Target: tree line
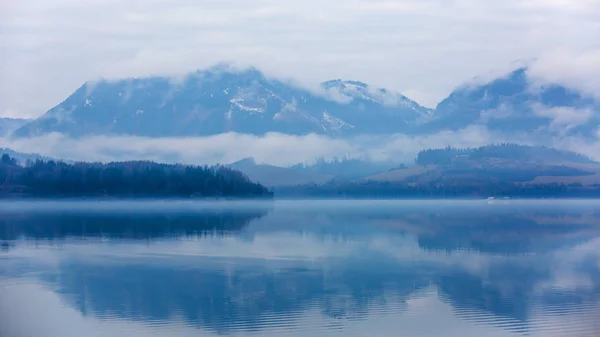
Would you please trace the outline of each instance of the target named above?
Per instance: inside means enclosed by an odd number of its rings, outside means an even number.
[[[463,148],[447,147],[439,149],[428,149],[419,152],[416,159],[416,163],[420,165],[445,165],[449,164],[458,157],[466,157],[473,160],[488,158],[496,158],[525,161],[563,162],[586,163],[595,163],[589,157],[575,152],[560,150],[543,146],[530,146],[507,143],[503,143],[473,148]]]
[[[70,197],[88,196],[97,197],[272,197],[272,193],[262,185],[252,182],[241,172],[222,166],[197,166],[162,164],[146,161],[113,162],[109,163],[92,163],[82,162],[71,164],[51,160],[47,161],[41,160],[29,161],[23,166],[19,166],[14,158],[4,153],[0,160],[0,196]]]
[[[438,199],[504,197],[537,199],[542,198],[597,198],[600,194],[600,186],[583,186],[579,184],[561,184],[557,183],[541,184],[517,184],[505,182],[496,182],[469,184],[445,184],[434,182],[429,183],[413,184],[402,182],[379,182],[372,181],[360,183],[331,183],[323,185],[307,185],[277,188],[275,192],[279,197],[298,198],[331,198],[354,199]]]
[[[387,171],[394,165],[387,163],[379,163],[361,159],[351,158],[345,156],[341,158],[335,157],[332,160],[328,161],[323,157],[318,158],[313,164],[301,163],[291,166],[292,169],[309,172],[330,175],[340,179],[355,179]],[[402,165],[396,165],[396,168],[406,168]]]

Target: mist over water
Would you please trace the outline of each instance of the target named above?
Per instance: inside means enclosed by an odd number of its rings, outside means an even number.
[[[597,336],[600,332],[600,203],[596,201],[427,201],[310,201],[230,202],[146,201],[142,202],[1,202],[0,212],[0,336],[280,336],[396,336],[399,332],[412,336]]]
[[[153,138],[134,136],[90,136],[75,138],[58,133],[28,138],[0,138],[0,147],[5,147],[24,153],[37,153],[57,159],[80,161],[103,161],[151,160],[159,162],[194,164],[228,164],[250,156],[260,163],[287,166],[303,162],[314,162],[318,157],[329,159],[346,156],[374,161],[388,161],[412,163],[416,155],[421,149],[443,147],[450,145],[457,147],[470,147],[505,141],[507,137],[490,133],[484,128],[474,126],[460,131],[443,131],[435,135],[415,136],[401,134],[385,136],[379,135],[365,135],[347,139],[334,138],[322,135],[312,134],[297,136],[273,132],[260,136],[236,133],[227,133],[203,137],[167,137]],[[527,140],[525,136],[516,138]]]

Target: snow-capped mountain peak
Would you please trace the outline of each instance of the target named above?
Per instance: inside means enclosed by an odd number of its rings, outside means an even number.
[[[384,134],[399,132],[409,132],[419,124],[421,115],[429,110],[399,94],[382,89],[374,88],[362,82],[338,80],[326,82],[323,86],[329,90],[336,90],[347,99],[344,103],[288,83],[268,78],[255,68],[237,69],[224,63],[211,68],[194,72],[176,81],[170,78],[162,77],[133,78],[116,81],[99,81],[92,84],[86,83],[61,103],[36,120],[18,129],[13,135],[27,136],[58,132],[74,136],[93,134],[125,134],[156,137],[161,136],[183,136],[208,135],[229,132],[247,133],[260,135],[269,132],[278,132],[292,134],[304,134],[313,133],[343,136],[365,133]]]

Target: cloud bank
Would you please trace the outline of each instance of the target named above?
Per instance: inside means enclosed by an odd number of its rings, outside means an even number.
[[[296,136],[276,133],[270,133],[263,136],[229,133],[205,137],[167,138],[150,138],[131,136],[92,136],[75,139],[56,133],[39,137],[18,139],[0,138],[0,147],[7,147],[24,153],[37,153],[55,158],[79,161],[100,161],[151,160],[159,162],[179,163],[199,165],[226,164],[248,157],[254,157],[257,162],[283,166],[293,165],[301,162],[310,163],[321,157],[328,159],[345,156],[374,161],[412,164],[418,151],[429,148],[438,148],[447,146],[462,147],[473,147],[496,143],[508,142],[531,145],[542,145],[541,141],[525,134],[508,136],[492,132],[481,126],[472,126],[456,131],[446,131],[431,135],[413,136],[400,134],[385,136],[361,136],[349,139],[336,139],[319,135]],[[556,138],[543,140],[543,144],[561,149],[577,151],[600,161],[600,140],[557,136]],[[544,113],[561,114],[562,110],[545,110]],[[581,114],[577,111],[566,111],[570,114]],[[565,120],[559,117],[557,123]]]
[[[336,78],[354,79],[401,92],[423,104],[432,107],[458,84],[491,70],[512,68],[514,60],[540,58],[535,70],[540,76],[593,90],[598,87],[598,58],[600,51],[600,2],[596,0],[565,1],[561,0],[512,0],[491,2],[486,0],[331,0],[326,2],[314,0],[199,1],[193,0],[92,0],[86,1],[60,0],[6,0],[0,6],[0,115],[37,117],[59,102],[85,81],[99,77],[116,78],[151,75],[176,75],[223,61],[255,66],[274,76],[293,78],[312,86],[321,81]]]
[[[229,133],[206,137],[164,138],[150,138],[131,136],[94,136],[75,139],[56,133],[38,137],[18,139],[5,138],[0,140],[0,147],[7,147],[24,153],[37,153],[56,158],[83,161],[151,160],[162,162],[193,164],[227,164],[251,156],[255,158],[257,162],[278,165],[291,165],[301,162],[311,162],[321,157],[328,158],[347,156],[377,161],[412,162],[417,152],[422,149],[449,145],[462,147],[484,145],[499,139],[480,127],[472,127],[456,132],[442,132],[435,135],[416,137],[404,135],[382,136],[363,136],[345,140],[316,135],[297,136],[275,133],[259,136],[233,133]]]

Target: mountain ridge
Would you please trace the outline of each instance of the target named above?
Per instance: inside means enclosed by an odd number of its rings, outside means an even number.
[[[258,164],[253,157],[248,157],[227,165],[226,166],[230,168],[244,173],[248,178],[265,186],[270,187],[291,186],[309,184],[319,184],[327,182],[335,178],[331,175],[323,174],[315,172],[308,172],[296,169],[292,167],[281,167],[262,163]]]
[[[26,123],[11,134],[16,137],[26,137],[58,132],[75,137],[89,135],[132,135],[150,137],[204,136],[230,132],[260,135],[273,132],[296,135],[317,134],[342,138],[366,134],[381,135],[400,133],[409,134],[430,134],[445,130],[457,130],[473,125],[479,125],[500,133],[526,132],[540,138],[557,136],[582,135],[586,137],[595,137],[600,120],[600,102],[575,90],[553,83],[536,87],[528,75],[528,68],[522,67],[487,82],[459,86],[433,109],[426,108],[398,92],[372,86],[360,81],[337,79],[323,82],[317,92],[302,88],[290,82],[268,78],[256,68],[234,69],[226,65],[219,66],[191,73],[179,81],[166,77],[149,77],[87,82],[62,102],[37,119]]]
[[[87,82],[62,102],[34,121],[16,130],[14,135],[18,137],[35,136],[51,132],[59,132],[72,136],[92,134],[127,134],[154,137],[177,136],[202,136],[230,132],[246,133],[260,135],[270,132],[293,134],[317,133],[332,136],[344,136],[365,133],[391,133],[396,131],[398,125],[408,129],[419,122],[422,117],[430,115],[431,110],[421,106],[398,93],[390,94],[387,90],[355,85],[356,81],[337,81],[322,85],[324,96],[278,80],[269,80],[258,70],[252,68],[242,71],[216,71],[211,69],[192,73],[179,83],[175,84],[167,77],[132,78],[114,81],[103,80],[93,83]],[[335,91],[349,102],[343,104],[328,95],[328,91]]]

